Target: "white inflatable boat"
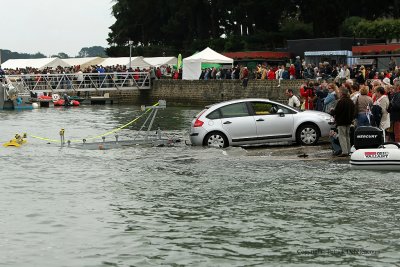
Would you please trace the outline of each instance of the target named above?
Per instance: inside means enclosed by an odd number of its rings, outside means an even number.
[[[360,169],[379,170],[400,171],[400,143],[386,142],[378,148],[371,148],[359,149],[353,152],[351,156],[350,163],[352,168]]]

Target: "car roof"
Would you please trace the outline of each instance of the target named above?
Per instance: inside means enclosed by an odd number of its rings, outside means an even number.
[[[267,101],[272,103],[281,104],[281,103],[264,98],[246,98],[242,99],[237,99],[225,101],[217,103],[210,105],[205,106],[206,109],[212,108],[210,107],[216,108],[227,105],[227,104],[231,104],[243,102],[261,101]]]

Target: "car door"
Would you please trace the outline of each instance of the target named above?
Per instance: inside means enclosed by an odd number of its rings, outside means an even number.
[[[254,116],[255,123],[256,121],[257,134],[260,141],[264,142],[283,141],[287,141],[292,139],[293,131],[293,111],[281,105],[267,101],[263,102],[259,101],[255,101],[253,102],[249,102]],[[282,110],[284,113],[277,114],[278,110]]]
[[[222,126],[226,132],[230,135],[232,139],[232,143],[236,145],[250,143],[256,140],[257,136],[257,131],[255,122],[253,117],[250,113],[246,102],[236,103],[227,105],[219,108],[221,118],[221,122]]]

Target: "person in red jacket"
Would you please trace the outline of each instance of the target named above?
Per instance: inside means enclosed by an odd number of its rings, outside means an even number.
[[[156,70],[156,75],[157,79],[161,79],[162,73],[160,68],[158,66]]]
[[[309,110],[313,110],[314,108],[313,101],[314,103],[315,94],[312,81],[305,84],[300,88],[300,94],[302,98],[303,96],[304,102],[304,109]]]
[[[275,73],[275,71],[271,68],[269,68],[268,71],[267,76],[269,81],[270,80],[274,80],[276,78]]]

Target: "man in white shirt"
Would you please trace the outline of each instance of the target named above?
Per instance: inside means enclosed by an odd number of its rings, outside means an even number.
[[[301,104],[298,98],[293,94],[293,90],[291,89],[287,89],[286,92],[286,94],[288,98],[288,105],[292,107],[299,108],[300,108]]]

